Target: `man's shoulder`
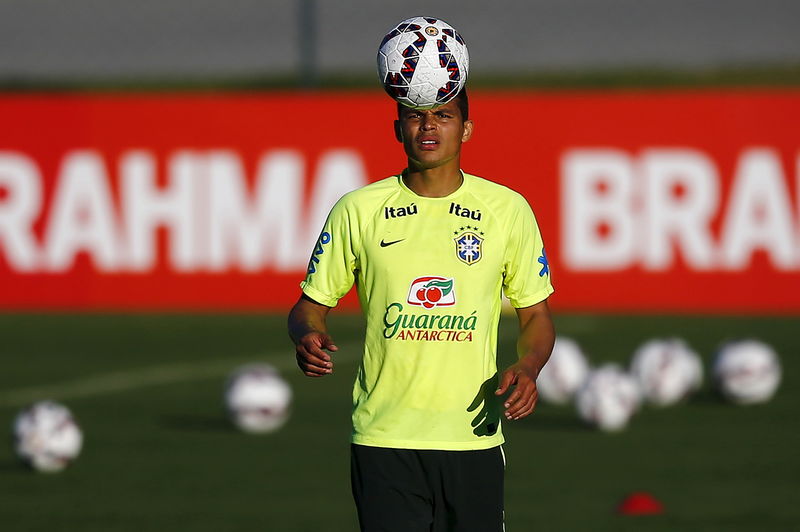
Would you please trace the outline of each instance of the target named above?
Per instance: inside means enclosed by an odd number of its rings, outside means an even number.
[[[363,207],[368,207],[376,202],[380,202],[385,197],[395,193],[398,189],[398,176],[391,176],[363,186],[345,194],[338,202],[342,205],[351,208]]]
[[[481,199],[488,204],[496,204],[497,206],[520,205],[523,203],[528,204],[524,196],[515,190],[507,186],[483,177],[467,174],[472,181],[470,186],[473,194]]]

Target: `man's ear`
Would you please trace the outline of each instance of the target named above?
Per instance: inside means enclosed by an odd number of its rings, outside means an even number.
[[[399,120],[395,120],[394,123],[394,131],[395,137],[398,142],[403,143],[403,137],[401,125]]]
[[[462,135],[462,142],[467,142],[471,138],[473,131],[474,127],[474,123],[470,120],[466,120],[464,123],[464,131]]]

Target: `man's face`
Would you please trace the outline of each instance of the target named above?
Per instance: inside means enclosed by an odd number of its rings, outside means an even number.
[[[462,143],[467,141],[471,136],[473,125],[471,121],[464,121],[456,101],[451,101],[446,104],[427,110],[418,110],[402,107],[399,118],[395,123],[395,131],[397,140],[403,143],[407,158],[421,169],[427,169],[439,167],[455,159],[459,156]]]

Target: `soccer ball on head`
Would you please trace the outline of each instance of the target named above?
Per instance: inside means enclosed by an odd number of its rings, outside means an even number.
[[[469,65],[469,58],[466,44],[460,34],[449,24],[437,18],[419,16],[403,21],[385,35],[379,47],[377,58],[379,78],[386,92],[403,105],[416,109],[427,109],[447,103],[459,93],[466,83]]]
[[[718,352],[713,364],[713,375],[717,387],[728,400],[738,404],[753,404],[765,402],[772,398],[780,383],[782,374],[780,362],[777,354],[768,344],[755,340],[743,340],[726,344]]]
[[[13,436],[16,455],[24,462],[37,471],[46,472],[58,472],[67,467],[80,453],[83,441],[82,432],[68,408],[54,401],[39,401],[19,412],[13,424]]]
[[[289,384],[280,376],[275,368],[267,364],[254,364],[241,367],[235,370],[228,379],[225,391],[225,404],[231,421],[242,431],[252,433],[265,433],[274,431],[282,427],[289,417],[292,393]]]

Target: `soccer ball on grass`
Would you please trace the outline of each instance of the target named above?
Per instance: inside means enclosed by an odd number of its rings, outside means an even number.
[[[717,387],[728,400],[740,404],[753,404],[765,402],[772,398],[780,383],[782,374],[781,366],[778,356],[770,346],[757,340],[742,340],[724,345],[718,352],[713,365],[713,375]]]
[[[234,371],[229,378],[225,390],[225,403],[230,419],[240,430],[250,433],[265,433],[274,431],[282,427],[288,419],[292,394],[290,386],[279,374],[275,368],[267,364],[254,364],[241,367]]]
[[[592,426],[604,431],[619,431],[625,428],[628,422],[639,406],[641,400],[638,387],[634,379],[615,364],[607,364],[591,372],[583,385],[576,395],[576,405],[580,418]]]
[[[68,466],[80,453],[83,441],[82,432],[69,409],[65,406],[53,401],[39,401],[19,412],[13,424],[13,436],[16,455],[24,462],[37,471],[46,472],[59,472]]]
[[[630,372],[637,381],[645,399],[652,404],[658,406],[666,406],[673,405],[691,394],[701,386],[703,372],[700,357],[683,341],[677,338],[650,340],[639,347],[634,354],[631,363]]]
[[[539,374],[536,383],[539,395],[544,401],[556,404],[567,404],[573,397],[575,393],[583,383],[589,372],[589,364],[579,345],[572,339],[564,337],[558,337],[555,342],[551,356]]]

